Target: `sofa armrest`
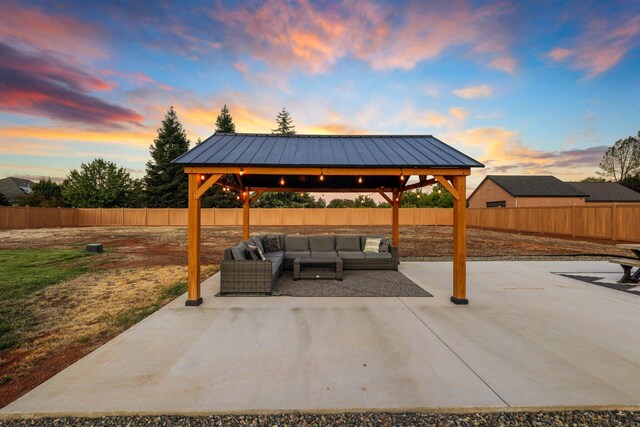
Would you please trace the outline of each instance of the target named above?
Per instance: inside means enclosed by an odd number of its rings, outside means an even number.
[[[220,290],[221,294],[230,293],[271,293],[272,289],[272,260],[222,260],[220,268]]]

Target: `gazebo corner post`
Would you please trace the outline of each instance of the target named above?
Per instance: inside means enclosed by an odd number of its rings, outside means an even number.
[[[250,199],[249,194],[250,188],[243,188],[241,193],[243,208],[243,240],[249,239],[250,231]]]
[[[459,195],[459,199],[454,199],[453,225],[453,294],[450,301],[455,304],[462,305],[468,304],[468,300],[466,297],[466,226],[467,219],[466,202],[466,177],[463,175],[452,176],[453,186]]]
[[[392,194],[392,242],[394,246],[398,248],[399,242],[399,193],[397,188],[394,188]]]
[[[202,302],[200,283],[200,276],[201,230],[201,200],[196,193],[200,185],[200,174],[188,173],[188,295],[185,306],[199,306]]]

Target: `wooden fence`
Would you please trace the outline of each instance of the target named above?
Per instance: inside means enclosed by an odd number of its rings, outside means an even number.
[[[553,207],[495,208],[483,208],[469,209],[468,216],[468,225],[472,227],[521,232],[613,240],[640,242],[640,203],[626,204],[609,204],[599,203],[593,204]]]
[[[640,241],[640,203],[628,204],[594,204],[560,207],[492,208],[468,209],[468,225],[472,227],[519,232],[628,241]],[[187,226],[187,209],[176,208],[158,209],[101,208],[89,209],[10,207],[0,207],[0,229],[99,226]],[[298,225],[321,226],[342,226],[391,225],[392,209],[376,208],[320,208],[316,209],[272,208],[257,208],[251,210],[251,225],[256,226],[291,226]],[[428,208],[400,208],[400,225],[452,225],[453,218],[452,209]],[[202,208],[202,226],[242,226],[242,209]]]
[[[0,229],[14,229],[60,227],[109,226],[187,226],[187,208],[162,208],[158,209],[146,208],[97,208],[93,209],[13,207],[0,207]],[[370,225],[390,225],[392,221],[392,210],[383,208],[256,208],[251,210],[250,223],[254,226],[287,226],[300,225],[321,226]],[[452,225],[453,220],[452,209],[430,208],[401,208],[400,213],[400,225]],[[242,226],[242,208],[202,208],[201,213],[202,226]]]

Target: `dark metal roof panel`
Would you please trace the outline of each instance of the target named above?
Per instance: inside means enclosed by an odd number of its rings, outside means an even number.
[[[526,175],[522,176],[506,175],[489,175],[485,178],[491,180],[515,197],[585,197],[589,195],[568,184],[553,176],[542,176]]]
[[[586,199],[587,202],[640,202],[640,193],[624,186],[618,183],[610,182],[568,182],[568,184],[589,195]]]
[[[230,166],[261,166],[380,167],[484,167],[480,163],[430,135],[411,136],[405,135],[282,135],[260,134],[215,134],[173,161],[177,164],[187,166],[225,165]]]

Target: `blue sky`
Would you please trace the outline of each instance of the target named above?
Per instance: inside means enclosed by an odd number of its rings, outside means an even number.
[[[289,110],[300,133],[432,134],[487,164],[486,170],[474,172],[469,184],[472,189],[485,174],[553,174],[567,180],[593,175],[605,148],[621,138],[636,134],[640,128],[640,2],[507,2],[385,2],[349,0],[342,1],[192,2],[1,2],[0,7],[0,176],[65,177],[69,170],[100,156],[129,168],[134,176],[142,176],[150,145],[166,110],[173,104],[192,141],[211,135],[219,109],[227,103],[240,132],[268,132],[274,127],[275,115],[283,106]]]

